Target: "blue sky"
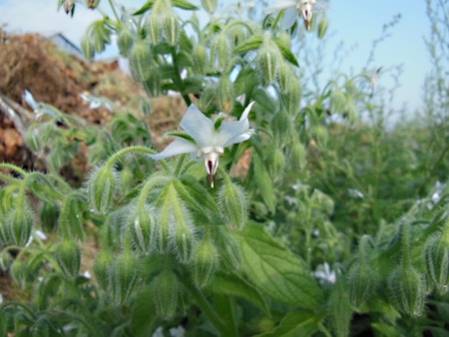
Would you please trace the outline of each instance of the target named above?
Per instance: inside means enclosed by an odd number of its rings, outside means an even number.
[[[344,63],[344,70],[352,69],[356,71],[366,62],[371,46],[372,41],[379,36],[383,24],[389,22],[395,14],[402,13],[402,20],[392,29],[392,36],[378,47],[376,55],[376,66],[387,66],[402,64],[404,68],[404,72],[401,78],[402,87],[399,91],[396,100],[397,105],[405,101],[410,109],[418,109],[421,104],[421,91],[424,78],[430,67],[424,42],[424,38],[428,32],[428,24],[425,12],[425,0],[331,0],[328,12],[328,16],[330,23],[330,30],[334,36],[333,42],[344,41],[346,47],[356,46],[348,55]],[[87,25],[98,16],[95,12],[79,9],[72,20],[61,11],[56,12],[56,0],[0,0],[0,24],[7,24],[8,29],[15,32],[24,32],[35,31],[46,35],[58,32],[63,32],[76,43],[78,43]],[[137,7],[146,0],[121,0],[123,4]],[[195,3],[200,0],[190,0]]]

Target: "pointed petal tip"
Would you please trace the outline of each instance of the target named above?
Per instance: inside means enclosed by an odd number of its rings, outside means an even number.
[[[240,118],[240,120],[248,119],[249,114],[252,109],[252,108],[256,102],[254,101],[252,101],[245,109],[242,114]]]

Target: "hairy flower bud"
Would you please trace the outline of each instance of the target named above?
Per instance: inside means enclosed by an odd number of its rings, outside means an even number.
[[[128,56],[131,48],[133,44],[133,35],[132,33],[128,27],[124,25],[121,25],[118,31],[117,42],[117,43],[120,53],[123,56]]]
[[[88,184],[88,191],[90,203],[92,208],[97,212],[103,214],[110,210],[112,206],[113,200],[116,195],[118,187],[118,180],[116,172],[115,173],[114,168],[109,165],[104,165],[104,166],[95,171],[91,177]]]
[[[56,249],[54,254],[57,262],[63,273],[68,277],[75,277],[79,274],[81,262],[81,253],[79,248],[75,241],[71,240],[65,240],[57,245]]]
[[[136,80],[141,82],[145,81],[151,77],[152,67],[152,56],[150,46],[147,41],[143,39],[138,39],[134,44],[129,53],[130,68],[133,75]]]
[[[163,17],[163,31],[165,39],[169,44],[173,46],[177,44],[179,33],[179,23],[177,17],[172,13],[170,13]]]
[[[201,0],[201,3],[203,7],[207,12],[211,14],[214,13],[217,7],[217,0]]]
[[[229,38],[225,32],[221,32],[215,39],[212,44],[211,51],[212,55],[211,60],[214,64],[212,65],[213,67],[216,61],[221,68],[226,68],[230,62],[232,58],[232,50],[231,42]]]
[[[151,287],[153,291],[153,299],[156,309],[157,314],[161,318],[167,320],[171,319],[176,313],[179,298],[180,286],[177,275],[176,276],[175,272],[167,268],[160,272],[151,282]]]
[[[33,225],[33,214],[26,204],[22,207],[18,207],[14,209],[8,214],[4,220],[0,225],[0,246],[14,245],[22,247],[26,245],[30,239]]]
[[[137,280],[138,272],[138,262],[133,254],[129,251],[125,251],[115,258],[109,270],[110,289],[112,292],[112,297],[115,303],[119,304],[125,302],[129,297],[134,287]]]
[[[289,162],[292,168],[297,168],[295,169],[301,170],[305,169],[305,168],[307,164],[307,152],[304,146],[299,140],[295,139],[292,144],[290,150]]]
[[[217,94],[218,104],[220,111],[227,113],[229,113],[232,111],[234,104],[234,89],[233,84],[229,77],[227,76],[222,76],[220,79],[218,86],[218,90]]]
[[[432,236],[427,242],[424,250],[425,254],[426,267],[432,283],[436,286],[437,290],[440,294],[446,294],[449,288],[449,231],[445,228],[441,234],[439,233]]]
[[[129,224],[133,242],[137,249],[144,254],[148,254],[152,252],[155,248],[154,241],[156,233],[156,225],[155,220],[153,215],[154,211],[149,205],[144,205],[146,206],[141,208],[137,207],[130,220],[130,224]]]
[[[84,235],[84,216],[83,218],[84,206],[83,197],[77,194],[72,194],[67,196],[63,203],[60,214],[59,219],[59,224],[58,229],[61,233],[63,237],[72,239],[75,238],[79,238],[81,239]]]
[[[278,48],[267,37],[266,40],[262,45],[258,52],[257,61],[264,84],[267,85],[271,84],[275,79],[277,75],[278,71],[279,63],[282,62],[282,57],[280,56]]]
[[[232,229],[241,229],[245,226],[247,219],[247,200],[244,192],[242,188],[233,182],[229,176],[226,176],[223,185],[220,190],[219,195],[219,204],[221,211],[225,218],[228,227]]]
[[[425,279],[416,269],[411,266],[407,266],[403,264],[397,267],[390,276],[388,280],[388,289],[393,303],[399,311],[411,316],[421,316],[424,307],[424,303],[426,288]]]
[[[57,226],[59,216],[60,212],[59,207],[55,204],[50,202],[44,201],[40,211],[40,219],[41,225],[44,231],[46,232],[50,232],[55,230]]]
[[[208,284],[218,268],[219,261],[219,257],[217,249],[213,241],[208,236],[201,241],[196,249],[193,261],[193,278],[195,282],[199,287],[203,287]]]
[[[196,243],[195,236],[194,227],[189,213],[179,196],[173,184],[169,184],[161,197],[162,201],[159,213],[158,224],[157,242],[159,251],[163,253],[171,251],[175,253],[180,262],[185,263],[190,261]]]
[[[194,48],[192,52],[193,67],[194,71],[195,72],[199,74],[205,74],[207,69],[208,59],[208,54],[207,50],[205,46],[201,44],[197,44]]]
[[[327,32],[328,28],[328,20],[325,18],[319,22],[318,29],[317,33],[319,38],[322,39],[323,39]]]

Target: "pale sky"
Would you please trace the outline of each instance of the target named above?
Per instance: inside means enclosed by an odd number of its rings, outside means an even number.
[[[347,57],[343,71],[353,68],[356,72],[366,61],[373,39],[379,36],[382,25],[387,22],[397,13],[402,13],[402,20],[392,31],[392,36],[384,43],[379,46],[376,56],[376,64],[386,67],[402,63],[404,67],[404,73],[401,79],[402,87],[398,93],[397,101],[407,103],[410,108],[415,109],[420,107],[422,95],[421,89],[425,75],[429,68],[429,63],[423,39],[427,34],[428,24],[425,14],[425,0],[332,0],[328,12],[328,16],[330,23],[330,30],[335,36],[335,42],[342,40],[347,47],[352,46],[357,46]],[[61,32],[78,45],[84,31],[89,23],[99,17],[97,13],[78,6],[74,18],[70,18],[62,10],[57,13],[56,6],[57,0],[0,0],[0,24],[7,24],[7,29],[16,33],[25,32],[39,32],[45,35],[50,35],[56,32]],[[140,7],[146,0],[122,0],[121,3],[127,6]],[[194,3],[199,3],[199,0],[190,0]]]

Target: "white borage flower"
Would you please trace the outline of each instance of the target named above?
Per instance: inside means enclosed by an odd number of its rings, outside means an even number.
[[[251,102],[245,109],[238,121],[229,121],[225,120],[220,115],[214,120],[207,117],[193,104],[187,110],[180,123],[180,127],[186,134],[174,134],[175,140],[171,143],[161,152],[150,157],[156,160],[165,159],[176,155],[190,153],[198,157],[203,158],[209,181],[213,188],[213,180],[218,168],[219,162],[219,158],[223,153],[225,148],[248,140],[251,136],[253,131],[250,127],[248,116],[255,102]]]
[[[281,25],[284,29],[288,29],[292,27],[297,20],[298,16],[302,16],[306,29],[310,30],[314,13],[322,6],[322,3],[317,3],[317,0],[277,0],[276,4],[270,7],[270,13],[274,13],[279,12],[285,10]]]

